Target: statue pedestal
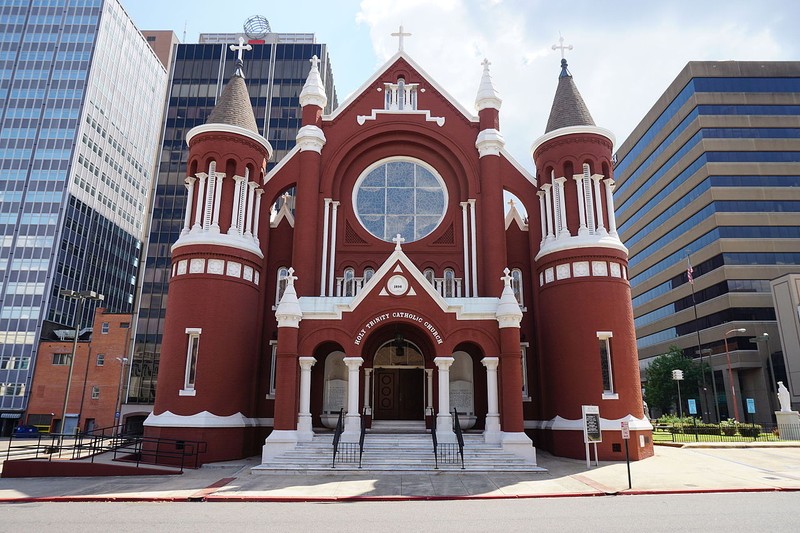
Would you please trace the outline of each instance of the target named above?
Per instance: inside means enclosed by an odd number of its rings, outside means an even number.
[[[779,435],[782,440],[800,440],[800,413],[797,411],[776,411],[775,413],[778,427]]]

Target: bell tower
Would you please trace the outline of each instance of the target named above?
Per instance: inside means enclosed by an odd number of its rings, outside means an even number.
[[[624,459],[613,444],[621,443],[620,422],[628,421],[631,431],[631,455],[637,459],[652,456],[651,425],[643,415],[637,351],[629,282],[627,278],[627,250],[619,239],[614,218],[612,160],[614,137],[610,131],[596,126],[575,84],[562,52],[567,48],[562,44],[561,72],[546,131],[531,147],[537,171],[541,239],[534,261],[538,323],[541,353],[541,385],[545,390],[542,411],[544,426],[540,434],[550,446],[569,456],[584,457],[581,405],[599,406],[604,440],[599,447],[600,459]]]
[[[273,147],[258,131],[245,81],[242,52],[251,48],[241,41],[230,48],[238,53],[236,70],[224,89],[206,123],[189,131],[187,137],[189,151],[186,180],[187,200],[184,224],[180,237],[172,246],[172,264],[156,400],[153,412],[144,423],[147,436],[204,441],[209,445],[201,462],[219,461],[241,457],[245,453],[258,453],[258,449],[248,450],[249,443],[257,441],[253,432],[268,431],[259,427],[253,401],[259,361],[259,343],[261,336],[260,299],[264,258],[261,228],[263,223],[261,180]]]

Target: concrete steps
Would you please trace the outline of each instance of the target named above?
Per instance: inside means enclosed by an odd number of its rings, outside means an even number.
[[[434,458],[432,441],[430,433],[375,433],[368,431],[365,438],[361,469],[358,464],[358,444],[341,443],[336,464],[332,467],[332,434],[316,434],[311,442],[298,443],[296,448],[279,456],[269,463],[257,466],[252,469],[253,474],[277,472],[290,473],[314,473],[327,472],[332,473],[405,472],[545,472],[546,470],[516,455],[503,451],[500,445],[485,443],[482,434],[464,434],[464,469],[462,469],[457,444],[444,445],[440,443],[438,470]]]

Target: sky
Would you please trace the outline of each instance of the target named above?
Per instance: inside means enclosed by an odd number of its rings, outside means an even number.
[[[472,112],[485,57],[490,60],[493,82],[503,101],[499,125],[509,153],[526,168],[534,170],[529,147],[544,132],[560,70],[560,53],[551,48],[561,37],[574,48],[566,52],[571,73],[597,125],[613,131],[620,146],[688,61],[761,61],[800,60],[800,39],[796,23],[800,20],[800,2],[793,0],[672,0],[667,2],[582,0],[558,1],[520,0],[306,0],[299,4],[289,1],[239,0],[228,2],[205,0],[120,0],[139,29],[173,29],[183,43],[196,43],[199,33],[241,32],[245,20],[254,15],[266,16],[274,32],[316,33],[317,42],[328,44],[339,102],[343,102],[397,51],[397,38],[389,36],[402,24],[412,35],[405,39],[405,51],[454,98]]]

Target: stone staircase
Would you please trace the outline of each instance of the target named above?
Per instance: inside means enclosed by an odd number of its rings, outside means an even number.
[[[358,444],[340,444],[336,465],[332,468],[332,433],[316,434],[311,442],[298,443],[296,448],[277,457],[273,461],[252,468],[252,474],[283,473],[340,473],[345,474],[379,472],[415,473],[424,472],[434,473],[439,472],[547,472],[531,462],[502,450],[500,445],[485,443],[482,434],[464,434],[464,467],[462,471],[457,445],[440,445],[438,470],[435,463],[430,433],[412,433],[384,432],[378,433],[368,430],[364,443],[364,451],[360,469],[358,462]]]

